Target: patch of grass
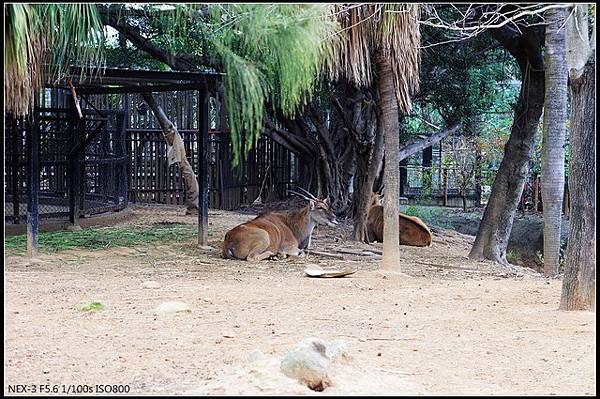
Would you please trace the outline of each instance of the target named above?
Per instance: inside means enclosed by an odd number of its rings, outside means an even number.
[[[507,251],[506,256],[507,261],[512,264],[518,264],[521,260],[521,256],[518,252],[510,250],[511,251]]]
[[[127,247],[151,244],[159,242],[179,242],[191,239],[195,236],[197,231],[194,225],[177,224],[159,225],[152,226],[87,228],[77,231],[67,231],[47,232],[39,234],[39,244],[41,252],[58,252],[73,249],[83,249],[94,250],[115,247]],[[23,255],[26,251],[26,234],[5,237],[5,249]]]
[[[100,302],[93,302],[89,304],[82,307],[80,310],[85,312],[94,311],[98,311],[103,309],[103,304]]]
[[[410,205],[402,212],[410,216],[415,216],[421,219],[425,224],[449,229],[453,227],[447,219],[447,211],[441,208],[431,207],[426,207],[414,205]]]

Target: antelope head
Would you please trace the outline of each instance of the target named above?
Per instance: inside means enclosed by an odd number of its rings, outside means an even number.
[[[287,191],[309,201],[309,215],[310,221],[318,224],[324,224],[331,227],[338,225],[338,222],[335,215],[330,206],[329,198],[322,199],[316,197],[309,192],[299,187],[297,188],[305,194],[303,194],[290,190]]]
[[[372,192],[370,206],[369,204],[369,208],[375,206],[381,206],[382,204],[383,195],[380,195],[380,194],[376,192]]]

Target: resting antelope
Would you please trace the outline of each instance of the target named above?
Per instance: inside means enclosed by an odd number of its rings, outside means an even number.
[[[316,224],[325,224],[329,226],[334,226],[338,223],[334,214],[330,208],[328,199],[320,199],[315,197],[307,191],[300,188],[307,196],[290,190],[291,193],[295,194],[308,201],[308,204],[299,210],[286,212],[269,212],[258,216],[252,220],[237,226],[228,232],[225,236],[222,249],[224,258],[235,259],[244,259],[250,261],[260,261],[276,255],[285,255],[299,256],[302,251],[310,246],[312,232]]]
[[[429,229],[420,218],[399,213],[399,245],[420,246],[418,247],[430,246],[432,241],[432,235]],[[367,218],[367,234],[369,242],[378,241],[383,243],[383,228],[384,224],[383,217],[383,208],[380,195],[372,192],[371,202]]]

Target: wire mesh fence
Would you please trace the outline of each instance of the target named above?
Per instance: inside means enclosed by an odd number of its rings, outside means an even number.
[[[69,199],[75,193],[70,183],[73,173],[78,173],[80,185],[76,188],[79,199],[76,210],[78,217],[122,209],[127,206],[127,184],[126,173],[128,160],[125,148],[123,113],[115,111],[104,111],[102,117],[89,110],[84,110],[81,129],[77,129],[66,108],[47,107],[36,109],[39,132],[39,160],[40,168],[39,215],[41,219],[68,218],[70,213]],[[26,221],[28,191],[27,178],[29,159],[26,148],[28,131],[31,127],[29,121],[23,118],[15,118],[8,116],[5,120],[5,223],[20,224]],[[87,138],[89,142],[78,156],[72,152]],[[79,160],[75,172],[69,168],[75,157]],[[89,133],[96,131],[96,137],[90,140]]]

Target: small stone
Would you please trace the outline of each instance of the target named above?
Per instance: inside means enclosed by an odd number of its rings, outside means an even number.
[[[50,372],[50,370],[46,368],[47,369],[44,369],[42,370],[43,374],[49,374]]]
[[[166,302],[161,304],[155,308],[154,313],[155,315],[166,314],[187,313],[191,313],[191,309],[189,305],[185,303],[181,302],[177,302],[173,301],[174,302]]]

